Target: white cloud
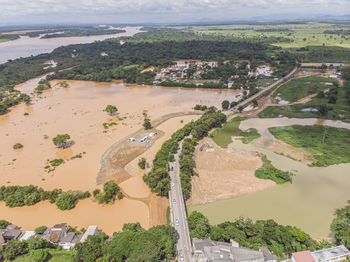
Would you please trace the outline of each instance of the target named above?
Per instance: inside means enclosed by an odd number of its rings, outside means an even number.
[[[99,21],[116,22],[137,22],[146,21],[155,22],[168,19],[173,20],[185,18],[188,19],[209,18],[213,19],[217,18],[238,18],[278,13],[299,13],[343,14],[350,9],[350,4],[348,0],[0,0],[0,23],[13,22],[19,21],[24,22],[63,22],[69,20],[69,22],[95,22]]]

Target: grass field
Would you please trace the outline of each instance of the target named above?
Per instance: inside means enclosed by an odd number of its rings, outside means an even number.
[[[330,103],[329,98],[327,95],[323,98],[315,97],[310,101],[304,104],[289,105],[283,106],[269,106],[257,115],[262,118],[270,118],[283,117],[281,116],[292,118],[318,118],[334,120],[341,120],[345,122],[350,122],[350,108],[348,94],[350,87],[347,87],[347,82],[345,82],[344,86],[337,88],[337,99],[335,103]],[[328,111],[326,114],[321,115],[319,111],[321,106],[326,106]]]
[[[282,86],[275,92],[275,97],[278,96],[284,100],[291,102],[295,102],[300,99],[324,90],[331,87],[330,85],[327,85],[327,83],[332,83],[334,87],[338,83],[336,79],[311,76],[303,78],[294,79]]]
[[[292,177],[294,174],[290,172],[286,171],[283,171],[276,168],[272,165],[270,159],[269,161],[265,154],[262,156],[263,166],[255,171],[255,176],[261,179],[269,179],[273,181],[277,184],[282,184],[288,182],[292,182]]]
[[[284,48],[299,48],[309,46],[321,46],[324,44],[328,46],[336,46],[350,48],[350,37],[345,38],[332,34],[324,34],[324,31],[329,30],[349,29],[347,25],[321,23],[309,22],[311,23],[299,24],[287,24],[265,25],[227,25],[207,26],[177,27],[180,29],[188,30],[200,33],[224,35],[242,39],[256,38],[265,39],[273,37],[277,40],[274,45]],[[279,37],[281,41],[277,41]],[[282,40],[283,39],[287,39],[289,41]]]
[[[257,131],[257,130],[253,128],[249,129],[249,131],[245,132],[239,129],[240,122],[246,119],[247,118],[239,117],[235,117],[220,128],[213,131],[210,135],[215,142],[217,144],[221,147],[226,148],[231,142],[232,144],[232,138],[233,136],[242,137],[241,139],[243,143],[248,143],[255,139],[260,137],[260,135]]]
[[[308,126],[292,125],[294,126],[280,127],[275,127],[269,128],[269,131],[277,138],[297,148],[303,148],[314,154],[313,159],[313,166],[328,166],[336,164],[346,163],[350,163],[350,130],[341,128],[337,128],[326,126],[314,125],[316,126]]]
[[[49,249],[50,257],[47,261],[46,259],[47,262],[73,262],[73,253],[74,251],[59,250],[55,250]],[[31,258],[30,254],[28,254],[23,256],[16,258],[18,259],[12,260],[15,262],[31,262],[35,261]]]

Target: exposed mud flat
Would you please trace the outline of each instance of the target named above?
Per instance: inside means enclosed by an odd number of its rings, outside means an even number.
[[[196,150],[196,170],[197,176],[192,177],[192,192],[191,197],[187,203],[193,205],[209,203],[218,200],[222,200],[254,193],[275,185],[274,181],[266,180],[262,180],[255,177],[255,170],[263,165],[259,156],[251,152],[244,152],[233,149],[223,149],[217,146],[209,139],[204,139],[199,145]]]

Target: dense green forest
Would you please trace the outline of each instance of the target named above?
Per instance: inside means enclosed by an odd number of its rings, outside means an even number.
[[[330,246],[332,244],[324,241],[319,243],[311,238],[311,236],[296,227],[280,225],[273,220],[259,220],[254,223],[252,220],[248,219],[240,218],[232,222],[225,222],[214,226],[210,225],[209,220],[202,214],[194,210],[188,217],[188,222],[191,238],[197,238],[204,239],[209,237],[213,240],[229,242],[231,239],[239,243],[240,246],[258,250],[262,246],[266,246],[281,259],[290,257],[291,253],[304,250],[312,250],[319,249]]]
[[[170,189],[170,176],[168,172],[168,163],[174,161],[174,155],[178,150],[180,141],[182,141],[186,136],[192,135],[193,139],[200,139],[207,135],[212,128],[219,127],[226,121],[226,115],[220,112],[217,112],[215,108],[210,108],[201,118],[186,125],[174,133],[169,140],[163,143],[162,147],[157,153],[153,161],[153,167],[150,173],[146,174],[143,178],[145,182],[153,191],[162,196],[167,197]],[[190,177],[194,172],[190,170],[194,163],[189,163],[189,165],[183,161],[182,164],[182,175],[188,178],[182,183],[184,196],[189,197],[190,193]],[[187,148],[188,141],[186,139],[185,148]],[[189,152],[193,150],[193,148],[189,148]],[[182,155],[182,160],[184,160],[184,155]],[[184,172],[186,168],[186,175]]]

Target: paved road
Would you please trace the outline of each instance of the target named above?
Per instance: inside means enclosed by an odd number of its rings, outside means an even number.
[[[185,208],[185,204],[182,192],[179,174],[180,176],[179,156],[181,152],[182,146],[181,142],[180,148],[175,156],[175,161],[170,164],[171,188],[169,195],[170,207],[170,212],[172,225],[174,226],[178,233],[179,237],[177,245],[178,261],[191,262],[192,260],[192,248],[189,234],[189,230],[187,220],[187,216]]]
[[[264,93],[270,90],[289,78],[297,71],[298,67],[299,66],[295,66],[291,72],[289,74],[275,82],[269,86],[265,88],[264,88],[259,92],[243,101],[234,107],[229,110],[225,112],[224,112],[227,116],[232,114],[238,110],[239,108],[240,107],[246,105],[251,102],[255,99],[262,95]]]
[[[176,229],[179,235],[177,246],[177,256],[179,261],[192,262],[192,248],[187,220],[187,216],[185,207],[185,203],[183,197],[179,174],[180,176],[179,156],[181,152],[182,146],[182,141],[180,147],[177,154],[175,154],[175,161],[170,164],[170,172],[169,172],[171,179],[171,189],[169,193],[170,210],[171,222],[172,226]],[[240,106],[243,106],[251,102],[258,97],[264,93],[275,87],[293,75],[299,67],[296,66],[288,75],[280,79],[269,86],[263,89],[258,93],[252,96],[239,104],[235,107],[225,112],[226,115],[230,115],[236,112]]]

